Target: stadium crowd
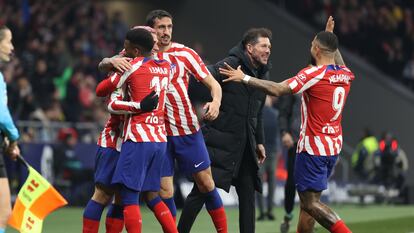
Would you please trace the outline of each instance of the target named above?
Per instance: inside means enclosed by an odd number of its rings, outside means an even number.
[[[3,69],[9,92],[9,105],[15,119],[40,121],[45,124],[52,122],[98,122],[98,126],[103,126],[107,117],[101,101],[96,101],[96,97],[94,92],[97,81],[103,78],[96,65],[100,59],[120,50],[126,32],[129,28],[122,19],[122,15],[119,11],[110,17],[99,2],[77,0],[68,2],[64,1],[30,1],[30,6],[28,1],[8,1],[0,0],[0,24],[7,24],[14,33],[15,56],[11,63],[3,64]],[[22,132],[22,140],[31,141],[35,135],[26,128],[26,132]]]
[[[300,17],[313,24],[318,28],[325,24],[325,20],[329,15],[333,15],[336,19],[337,33],[343,45],[353,52],[375,65],[380,69],[397,80],[402,82],[414,90],[414,19],[413,14],[414,2],[410,1],[392,0],[381,0],[377,1],[371,0],[364,1],[360,0],[319,0],[315,1],[305,0],[290,0],[288,1],[275,1],[284,4],[287,9]]]

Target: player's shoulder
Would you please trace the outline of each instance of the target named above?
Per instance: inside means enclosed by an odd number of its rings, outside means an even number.
[[[176,42],[172,42],[171,47],[171,49],[176,49],[177,50],[182,49],[187,47],[183,44],[178,43]]]
[[[144,63],[146,58],[144,57],[136,57],[132,59],[131,58],[130,63],[131,65],[140,64]]]
[[[308,80],[310,80],[323,72],[326,68],[325,66],[307,66],[299,71],[295,77],[297,77],[300,81],[305,82]]]
[[[344,65],[328,65],[326,69],[326,70],[329,74],[329,71],[333,72],[337,74],[345,75],[353,78],[354,76],[353,72],[346,66]]]
[[[197,53],[191,48],[183,44],[178,43],[174,42],[173,42],[169,51],[179,53],[181,54],[188,53],[194,56],[195,55],[197,55]]]
[[[343,71],[344,72],[351,74],[352,74],[353,77],[354,75],[354,74],[351,69],[344,65],[340,66],[339,66]]]
[[[314,66],[310,65],[300,70],[299,73],[301,73],[307,75],[313,74],[319,72],[321,72],[327,67],[323,66]]]

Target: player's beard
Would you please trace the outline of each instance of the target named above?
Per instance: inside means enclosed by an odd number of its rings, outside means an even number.
[[[309,64],[313,65],[311,66],[316,66],[317,64],[316,65],[316,60],[312,54],[311,53],[310,58]]]
[[[163,36],[159,41],[159,45],[160,44],[163,46],[168,46],[171,42],[171,37],[167,36]]]

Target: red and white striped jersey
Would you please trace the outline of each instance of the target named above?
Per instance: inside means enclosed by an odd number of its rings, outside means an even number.
[[[118,151],[120,151],[123,140],[122,133],[124,117],[124,115],[111,114],[109,119],[106,124],[99,137],[98,140],[97,144],[102,147],[115,149]],[[110,95],[109,104],[110,104],[116,101],[122,101],[123,99],[123,93],[122,89],[119,89],[115,91]]]
[[[109,102],[107,106],[109,112],[113,114],[132,114],[139,113],[141,110],[140,103],[129,101],[124,101],[123,98],[124,87],[115,90],[111,95],[110,101]],[[120,95],[123,97],[119,98],[113,98],[118,95]]]
[[[198,120],[188,95],[188,87],[190,74],[191,74],[200,81],[207,77],[210,74],[207,68],[197,53],[191,49],[181,44],[173,43],[171,47],[168,51],[158,53],[157,58],[169,61],[173,66],[173,77],[168,87],[166,103],[166,128],[168,136],[179,136],[193,134],[197,132],[200,128]]]
[[[166,142],[166,135],[164,119],[164,111],[166,90],[170,81],[171,69],[170,63],[164,60],[157,60],[139,57],[132,60],[131,62],[132,68],[128,71],[122,74],[114,73],[109,79],[114,87],[119,88],[124,86],[127,99],[132,102],[139,102],[154,89],[159,97],[159,103],[157,108],[150,112],[143,112],[139,111],[135,114],[125,115],[124,129],[123,130],[124,141],[129,140],[136,142]]]
[[[300,137],[298,142],[297,153],[305,151],[312,155],[324,156],[337,155],[341,152],[343,142],[341,121],[342,117],[342,111],[346,101],[347,96],[350,90],[351,83],[354,79],[354,74],[345,66],[329,65],[309,67],[302,70],[294,77],[288,79],[288,83],[293,93],[302,93],[301,119],[302,117]]]

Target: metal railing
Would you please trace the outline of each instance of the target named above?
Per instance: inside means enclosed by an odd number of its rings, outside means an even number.
[[[95,142],[102,128],[98,123],[94,122],[78,122],[74,123],[70,122],[51,122],[29,121],[17,121],[16,125],[22,135],[26,135],[26,140],[29,139],[29,142],[40,143],[52,143],[58,141],[58,135],[60,130],[66,128],[72,128],[76,130],[78,135],[78,139],[82,142],[90,143]]]

